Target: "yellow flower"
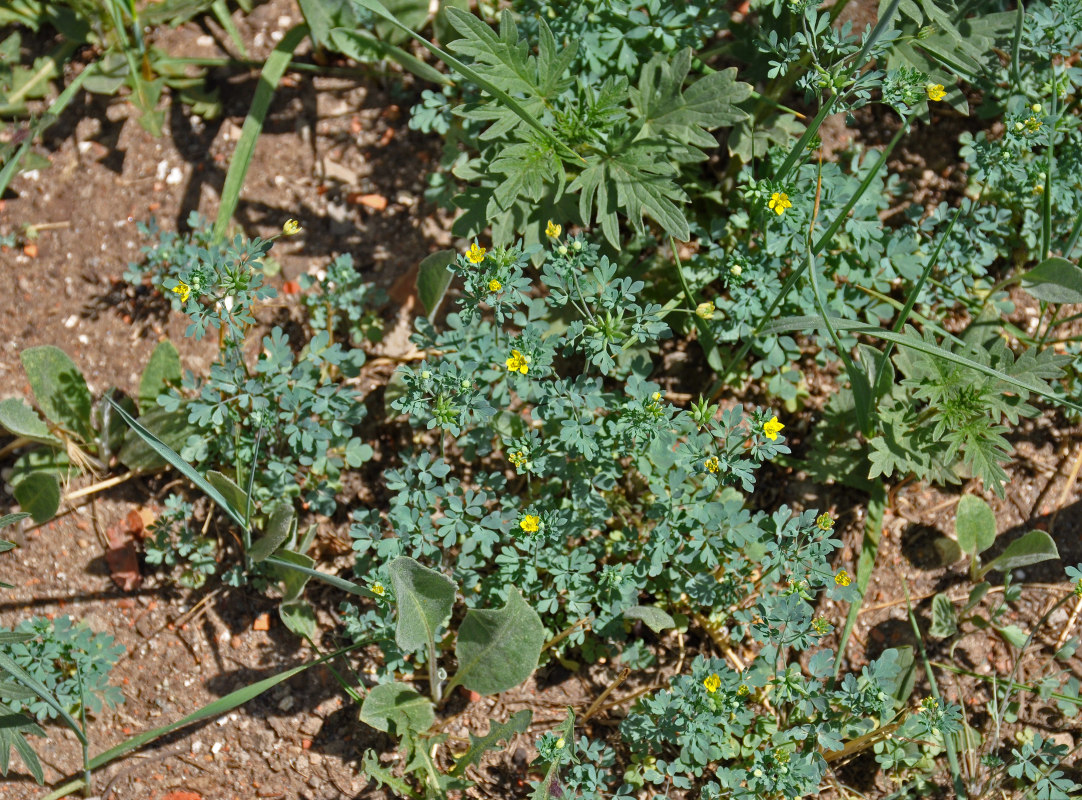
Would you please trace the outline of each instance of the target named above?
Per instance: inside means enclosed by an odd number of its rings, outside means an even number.
[[[746,696],[750,694],[750,690],[748,686],[742,683],[737,690],[737,696]]]
[[[520,469],[527,465],[527,457],[525,453],[521,451],[517,451],[509,454],[508,459],[513,466],[517,469]]]
[[[562,232],[562,227],[560,224],[556,224],[550,220],[547,224],[545,232],[547,237],[554,238],[558,238]]]
[[[497,279],[493,279],[489,281],[488,286],[489,291],[494,293],[499,292],[502,288],[502,284]]]
[[[287,236],[291,236],[297,234],[301,229],[301,228],[297,220],[293,219],[289,219],[283,224],[282,233]]]
[[[829,513],[824,512],[816,518],[816,525],[820,530],[827,531],[833,529],[835,523]]]
[[[506,361],[507,370],[513,372],[518,372],[524,375],[528,373],[529,358],[525,356],[518,350],[513,350],[511,356]]]
[[[718,674],[713,673],[704,680],[703,685],[710,694],[714,694],[720,688],[721,680]]]
[[[929,100],[936,102],[942,101],[946,94],[944,86],[940,84],[928,84],[926,87],[926,92]]]
[[[715,474],[719,472],[720,468],[719,459],[715,456],[708,459],[704,462],[704,467],[711,473]]]
[[[793,206],[787,194],[782,192],[776,192],[771,195],[770,200],[768,204],[768,208],[774,211],[779,216],[783,214],[785,210]]]
[[[555,746],[556,749],[563,749],[566,743],[564,738],[562,737],[556,741]]]
[[[172,289],[171,291],[179,296],[182,302],[187,302],[190,296],[191,292],[190,286],[182,281],[180,281],[177,286]]]
[[[715,311],[714,303],[706,301],[697,305],[695,312],[697,316],[705,320],[713,319]]]
[[[476,265],[481,264],[484,260],[487,250],[474,242],[466,253],[466,259],[471,263]]]
[[[824,635],[829,632],[830,627],[829,623],[824,617],[817,617],[812,620],[812,626],[816,633],[820,635]]]
[[[939,705],[938,701],[933,697],[926,697],[921,704],[921,710],[930,714],[933,714],[938,711]]]
[[[1032,116],[1026,120],[1025,125],[1026,130],[1030,133],[1035,133],[1039,131],[1043,124],[1042,120]]]
[[[735,277],[741,276],[742,272],[742,268],[739,264],[734,264],[730,269],[730,273]]]
[[[845,587],[850,585],[852,581],[848,572],[845,569],[841,570],[835,575],[834,580],[837,585]]]
[[[527,533],[535,533],[539,531],[540,527],[540,519],[538,515],[528,514],[521,519],[519,523],[521,530]]]
[[[763,431],[764,435],[772,441],[776,441],[779,433],[782,431],[785,426],[779,422],[776,415],[764,424]]]
[[[376,582],[372,584],[371,589],[375,594],[381,597],[385,595],[385,587],[380,582]]]

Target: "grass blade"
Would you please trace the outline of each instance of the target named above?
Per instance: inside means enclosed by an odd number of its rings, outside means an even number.
[[[3,195],[11,181],[14,177],[23,158],[29,150],[35,138],[53,123],[58,115],[64,110],[81,88],[84,81],[99,70],[98,63],[94,62],[88,66],[78,75],[71,82],[56,98],[37,125],[33,127],[29,134],[12,157],[0,169],[0,196]]]
[[[358,596],[374,599],[378,599],[374,593],[356,584],[334,575],[288,561],[272,554],[263,561],[265,563],[296,571],[317,579],[348,593]]]
[[[213,0],[212,9],[216,19],[229,36],[232,42],[240,54],[244,58],[248,58],[248,53],[243,40],[230,14],[225,0]]]
[[[846,329],[856,334],[877,338],[961,365],[1002,381],[1017,388],[1024,389],[1057,405],[1081,413],[1082,406],[1052,393],[1042,386],[1007,374],[962,355],[947,350],[916,337],[867,325],[863,322],[836,318],[830,318],[830,323],[837,329]],[[764,327],[763,331],[773,333],[797,330],[806,330],[810,327],[820,327],[823,321],[817,316],[804,315],[796,317],[788,317],[773,321]]]
[[[218,213],[213,230],[213,239],[220,242],[223,238],[237,205],[246,174],[274,94],[279,83],[292,58],[293,52],[300,44],[308,32],[307,25],[301,24],[290,29],[274,49],[264,65],[249,113],[246,118],[225,179]]]
[[[880,544],[884,517],[887,504],[887,492],[882,482],[875,482],[871,489],[864,528],[863,539],[856,570],[856,584],[861,596],[858,601],[850,605],[847,617],[840,636],[835,663],[834,679],[837,681],[846,647],[866,596],[867,589],[874,569]]]
[[[46,686],[19,666],[7,653],[0,652],[0,673],[7,672],[32,691],[58,714],[61,718],[73,731],[81,743],[85,746],[87,742],[84,732],[78,723],[59,703]]]
[[[370,642],[361,641],[334,651],[310,662],[290,669],[237,690],[216,700],[175,722],[136,735],[91,759],[88,766],[92,769],[99,769],[121,756],[161,737],[201,720],[220,716],[246,703],[294,676],[314,666],[321,664]],[[80,779],[68,783],[46,796],[41,800],[58,800],[83,787],[85,783]]]
[[[247,531],[244,512],[234,507],[217,488],[212,485],[178,454],[151,433],[110,397],[106,395],[106,399],[129,427],[165,460],[187,478],[201,491],[213,500],[243,530]]]

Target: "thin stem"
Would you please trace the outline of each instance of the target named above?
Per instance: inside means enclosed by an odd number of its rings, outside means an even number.
[[[1054,176],[1054,156],[1057,121],[1058,90],[1054,58],[1050,57],[1051,85],[1049,142],[1046,153],[1044,191],[1042,197],[1042,234],[1040,259],[1045,259],[1050,257],[1052,221],[1052,200]]]

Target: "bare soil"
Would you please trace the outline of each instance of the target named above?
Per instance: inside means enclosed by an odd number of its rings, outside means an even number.
[[[0,233],[46,223],[32,249],[0,251],[0,397],[30,393],[17,354],[26,347],[51,343],[75,359],[95,393],[114,386],[131,393],[155,344],[166,336],[179,347],[185,368],[203,373],[213,355],[212,344],[184,338],[185,323],[151,291],[126,285],[120,276],[142,247],[135,222],[155,216],[163,228],[184,230],[192,210],[213,218],[225,172],[255,85],[255,73],[214,73],[226,105],[222,119],[204,122],[173,106],[164,137],[154,140],[140,127],[124,100],[83,95],[36,149],[52,161],[50,169],[18,177],[0,207]],[[92,753],[181,717],[214,699],[316,656],[278,623],[273,602],[249,591],[178,589],[147,568],[139,589],[120,591],[104,563],[105,532],[134,510],[159,506],[172,479],[168,475],[134,481],[66,506],[50,524],[18,530],[19,548],[0,557],[0,578],[17,588],[0,592],[0,625],[10,626],[31,615],[70,615],[114,636],[127,650],[114,675],[127,701],[91,722]],[[246,236],[274,234],[288,217],[300,220],[305,232],[274,249],[283,266],[278,285],[349,251],[365,277],[390,289],[401,305],[388,309],[389,347],[403,347],[411,311],[410,270],[430,251],[452,245],[446,218],[423,202],[424,179],[440,145],[406,128],[411,88],[374,72],[363,78],[318,78],[291,72],[276,96],[252,163],[236,222]],[[100,771],[94,789],[102,797],[180,800],[180,789],[211,799],[384,797],[358,770],[362,754],[374,747],[386,762],[395,757],[391,740],[363,725],[329,670],[316,667],[222,718],[196,724]],[[960,491],[906,483],[893,488],[877,567],[846,658],[856,670],[888,646],[913,643],[902,587],[907,586],[924,626],[934,592],[963,596],[968,590],[965,564],[937,562],[936,537],[949,536]],[[1069,475],[1082,450],[1081,428],[1050,412],[1013,433],[1017,452],[1006,499],[985,495],[995,508],[1001,535],[997,547],[1035,527],[1050,532],[1067,564],[1082,562],[1082,491]],[[525,798],[534,736],[555,726],[569,704],[582,712],[616,677],[620,666],[604,663],[572,672],[557,664],[544,668],[518,690],[472,702],[463,696],[450,704],[446,731],[462,740],[523,707],[535,713],[531,732],[485,763],[472,797]],[[779,477],[769,500],[833,511],[846,544],[837,562],[854,573],[866,514],[861,497],[844,488],[814,486],[795,473]],[[924,164],[920,151],[946,153],[957,135],[930,126],[922,144],[901,152],[915,182],[924,188],[913,201],[931,203],[958,189],[958,178],[937,161]],[[273,0],[235,21],[257,59],[300,15],[289,0]],[[1011,613],[1022,626],[1036,619],[1066,589],[1061,561],[1025,569],[1026,593]],[[980,674],[1007,674],[1014,656],[1001,638],[985,633],[964,638],[953,661]],[[156,44],[174,55],[221,56],[226,38],[210,22],[163,33]],[[81,761],[76,740],[61,725],[51,724],[41,752],[50,784],[76,775]],[[682,659],[672,633],[658,640],[659,668],[633,675],[611,695],[617,700],[659,683]],[[1073,745],[1082,734],[1078,721],[1058,719],[1026,694],[1017,727],[1030,726]],[[986,682],[961,677],[944,685],[947,696],[980,715],[991,697]],[[347,539],[342,522],[323,520],[324,569],[349,568],[349,550],[332,546]],[[43,791],[17,765],[0,787],[2,800],[41,797]],[[841,779],[865,791],[883,790],[859,760],[838,770]],[[1046,652],[1069,623],[1066,610],[1040,633],[1033,651]],[[604,737],[631,702],[598,713],[588,732]],[[328,629],[336,602],[312,589]],[[796,443],[813,419],[815,401],[792,427]],[[833,389],[832,377],[818,374],[810,382],[820,399]],[[824,601],[821,611],[840,628],[846,610]],[[713,647],[692,634],[686,643],[688,654]],[[369,194],[387,199],[381,210],[358,200]],[[1036,657],[1025,657],[1018,678],[1027,681]],[[286,295],[276,313],[288,315],[295,300]],[[362,675],[374,665],[360,657],[352,665]],[[1061,666],[1082,676],[1077,656]],[[932,650],[932,660],[950,660],[951,654]],[[370,375],[372,389],[387,373]],[[0,512],[16,505],[5,495]]]

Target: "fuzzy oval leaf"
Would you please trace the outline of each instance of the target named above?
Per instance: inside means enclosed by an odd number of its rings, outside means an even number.
[[[172,411],[161,408],[153,409],[139,417],[139,423],[174,452],[183,448],[191,429],[188,422],[188,410],[183,406]],[[119,461],[132,470],[143,471],[158,469],[166,466],[168,462],[156,449],[149,444],[134,430],[129,429],[124,436],[123,444],[118,455]]]
[[[47,345],[25,349],[20,355],[29,383],[38,404],[48,419],[78,435],[86,442],[94,439],[91,423],[92,399],[84,377],[72,360],[59,348]]]
[[[1024,289],[1035,298],[1048,302],[1067,304],[1082,304],[1082,268],[1062,258],[1052,256],[1021,276]]]
[[[419,297],[425,309],[427,315],[431,317],[436,313],[451,282],[453,275],[448,266],[455,261],[456,253],[452,250],[442,250],[431,254],[420,262],[416,284]]]
[[[29,513],[34,521],[40,524],[52,518],[56,513],[60,503],[61,493],[59,484],[54,474],[43,472],[34,472],[22,479],[14,488],[14,495],[23,510]]]
[[[248,553],[253,562],[258,563],[264,560],[275,552],[287,539],[293,529],[294,511],[292,505],[287,502],[283,502],[276,505],[271,512],[264,536],[254,543]]]
[[[1011,542],[1002,554],[984,567],[980,572],[981,576],[992,570],[1004,572],[1014,569],[1050,560],[1059,558],[1059,553],[1054,541],[1046,532],[1034,530]]]
[[[396,682],[374,686],[370,691],[363,702],[360,714],[360,720],[380,731],[391,732],[393,726],[395,732],[401,735],[408,729],[418,732],[424,732],[435,722],[435,716],[431,702],[406,684]]]
[[[309,640],[314,640],[318,632],[318,626],[314,610],[310,603],[300,600],[281,603],[279,607],[279,616],[286,628],[296,635]]]
[[[0,426],[15,436],[29,439],[36,442],[58,446],[62,444],[61,440],[49,432],[48,426],[29,405],[19,398],[8,398],[0,402]]]
[[[960,499],[956,516],[955,529],[957,541],[962,550],[968,554],[974,554],[982,552],[992,545],[996,536],[996,521],[994,513],[988,504],[982,499],[974,495],[966,494]]]
[[[484,695],[491,695],[513,687],[525,681],[537,666],[545,639],[544,629],[539,616],[524,600],[518,590],[512,590],[504,607],[497,610],[472,609],[467,612],[459,629],[455,651],[459,666],[453,682]]]
[[[623,615],[626,619],[640,620],[654,632],[659,633],[663,630],[676,627],[676,623],[670,615],[661,609],[651,606],[635,606],[624,610]]]
[[[955,608],[947,595],[942,592],[933,597],[931,608],[931,625],[928,632],[933,638],[942,639],[953,635],[958,631]]]
[[[400,556],[389,565],[388,570],[396,598],[398,617],[396,632],[396,641],[399,647],[408,652],[430,644],[434,645],[436,630],[449,618],[455,595],[455,584],[441,573],[423,566],[412,558]]]
[[[144,414],[158,407],[156,399],[168,386],[179,383],[182,377],[182,369],[178,351],[170,341],[167,339],[160,342],[153,351],[141,376],[138,397],[138,405],[140,412]]]

